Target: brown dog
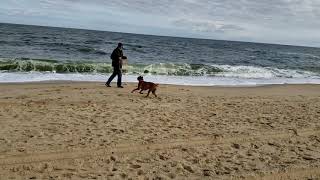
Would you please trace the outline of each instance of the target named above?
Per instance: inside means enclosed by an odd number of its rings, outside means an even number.
[[[150,92],[152,92],[152,94],[156,97],[157,97],[156,93],[155,93],[157,89],[158,86],[159,85],[151,82],[146,82],[144,81],[142,76],[140,76],[136,79],[139,81],[138,86],[136,89],[132,90],[131,94],[132,93],[136,91],[136,90],[140,90],[140,92],[138,93],[143,94],[142,91],[147,90],[149,90],[147,96],[145,97],[148,97]]]

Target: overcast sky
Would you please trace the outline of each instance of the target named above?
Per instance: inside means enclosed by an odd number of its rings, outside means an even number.
[[[134,33],[190,37],[244,41],[316,46],[320,47],[320,0],[117,0],[9,0],[0,0],[0,22],[69,27]]]

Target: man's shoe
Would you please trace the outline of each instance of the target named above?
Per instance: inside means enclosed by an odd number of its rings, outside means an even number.
[[[111,87],[110,84],[105,84],[105,86],[110,87]]]
[[[125,88],[122,86],[118,86],[118,88]]]

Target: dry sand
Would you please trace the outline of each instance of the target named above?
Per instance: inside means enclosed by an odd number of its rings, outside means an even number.
[[[137,93],[128,93],[135,87],[131,83],[123,89],[107,88],[101,83],[42,82],[44,83],[14,84],[0,84],[0,179],[172,179],[281,179],[320,179],[320,85],[287,85],[241,88],[205,87],[175,86],[160,85],[158,92],[159,98],[147,98]]]

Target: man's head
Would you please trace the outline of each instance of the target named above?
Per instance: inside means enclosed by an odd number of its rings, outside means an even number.
[[[118,48],[122,49],[123,48],[123,44],[121,43],[122,42],[118,43]]]

